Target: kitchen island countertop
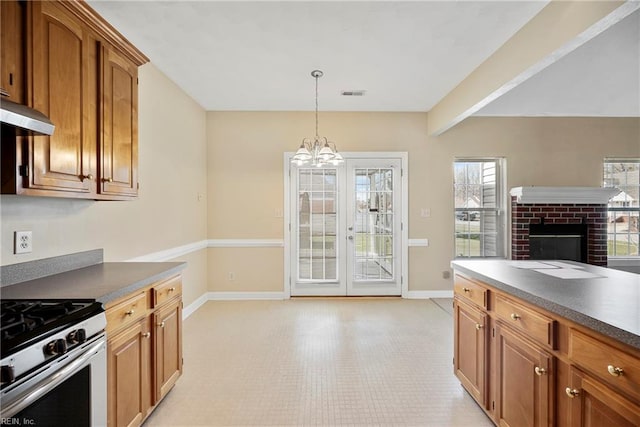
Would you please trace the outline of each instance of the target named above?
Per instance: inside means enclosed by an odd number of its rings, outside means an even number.
[[[568,261],[521,261],[499,260],[455,260],[450,263],[455,271],[479,280],[534,305],[636,348],[640,350],[640,275],[608,268]]]
[[[179,273],[186,267],[186,263],[180,262],[106,262],[23,282],[0,288],[0,298],[5,299],[84,299],[98,301],[104,305],[116,300],[150,284]]]

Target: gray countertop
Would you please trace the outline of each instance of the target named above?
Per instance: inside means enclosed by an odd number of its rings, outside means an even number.
[[[93,265],[0,288],[0,298],[5,299],[84,299],[93,300],[106,304],[162,279],[178,273],[186,267],[186,263],[178,262],[110,262]]]
[[[640,350],[640,275],[612,269],[569,261],[520,261],[498,260],[456,260],[451,262],[452,267],[457,271],[484,282],[534,305],[634,347]]]

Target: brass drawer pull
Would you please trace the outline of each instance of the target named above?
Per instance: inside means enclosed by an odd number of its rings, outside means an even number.
[[[109,177],[110,178],[102,178],[102,181],[105,182],[109,182],[109,183],[113,182],[113,178]]]
[[[542,368],[536,366],[534,370],[535,370],[536,375],[541,376],[546,374],[546,369]]]
[[[512,320],[516,321],[521,318],[521,316],[515,313],[512,313],[510,316]]]
[[[612,365],[608,365],[607,369],[609,373],[613,376],[618,377],[622,375],[623,375],[624,371],[622,368],[616,367]]]
[[[151,334],[150,332],[146,332],[142,334],[142,337],[145,338],[150,338]]]
[[[464,287],[463,286],[463,290],[465,293],[469,293],[470,292],[470,288]]]
[[[477,330],[481,330],[483,327],[483,325],[476,323],[475,327],[476,329]]]
[[[580,394],[578,390],[567,387],[565,390],[566,394],[571,398],[575,398],[576,397]]]
[[[131,316],[133,315],[135,311],[132,309],[124,313],[127,316]]]
[[[81,181],[84,181],[86,179],[91,180],[95,179],[94,178],[93,174],[89,174],[87,175],[79,175],[79,179],[80,177]]]
[[[157,324],[157,326],[162,327],[160,328],[164,328],[165,324],[165,323],[163,320],[162,322]]]
[[[172,287],[168,289],[168,293],[169,291],[170,293],[175,291],[177,289],[174,287]]]

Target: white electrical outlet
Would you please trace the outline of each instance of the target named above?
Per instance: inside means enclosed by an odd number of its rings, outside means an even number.
[[[14,252],[15,254],[30,253],[32,252],[32,231],[15,231]]]

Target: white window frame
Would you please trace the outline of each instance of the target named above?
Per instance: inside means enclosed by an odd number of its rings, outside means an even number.
[[[402,183],[402,199],[401,220],[402,224],[401,233],[401,257],[402,273],[401,298],[409,298],[409,268],[408,261],[409,257],[408,250],[409,245],[408,230],[408,195],[409,160],[407,152],[341,152],[342,158],[357,158],[364,159],[369,158],[392,157],[401,159],[402,169],[400,178]],[[291,201],[289,196],[291,193],[291,169],[292,171],[291,159],[295,153],[293,152],[283,152],[284,193],[285,197],[284,204],[284,269],[283,296],[285,300],[291,298],[291,268],[290,264],[291,260],[290,253],[291,255]]]
[[[607,164],[613,163],[632,164],[640,164],[640,158],[605,158],[603,164],[603,186],[617,187],[621,184],[613,182],[607,180],[605,176]],[[640,264],[640,250],[638,255],[613,255],[607,254],[609,266],[620,266],[627,265],[624,260],[630,260],[634,266]],[[637,212],[640,218],[640,205],[636,206],[629,206],[611,207],[608,202],[607,207],[607,226],[609,226],[609,218],[611,213],[620,212]],[[608,252],[609,232],[607,228],[607,250]],[[640,181],[638,187],[640,194]],[[618,235],[622,233],[614,233]]]
[[[510,247],[509,242],[510,234],[507,225],[507,221],[509,210],[509,206],[506,185],[506,159],[502,157],[465,157],[455,157],[452,165],[453,173],[453,198],[454,242],[453,257],[456,259],[479,259],[488,258],[507,259],[510,255]],[[497,226],[499,230],[497,234],[496,241],[501,242],[502,248],[502,252],[494,256],[459,256],[457,252],[455,222],[457,218],[458,212],[472,210],[480,212],[496,212]],[[495,162],[496,166],[496,207],[492,208],[478,207],[479,208],[460,207],[456,207],[455,192],[455,186],[456,182],[455,169],[456,163],[480,163],[483,162]]]

